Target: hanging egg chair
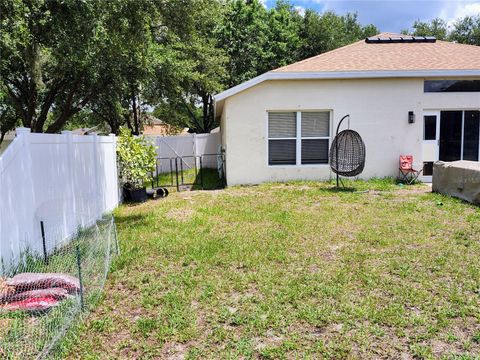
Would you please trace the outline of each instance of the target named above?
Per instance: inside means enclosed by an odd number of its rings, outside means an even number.
[[[340,124],[350,115],[347,115],[341,119],[337,128],[336,135],[331,145],[329,159],[332,171],[337,174],[337,186],[338,188],[339,176],[350,177],[356,176],[363,172],[365,164],[366,151],[364,142],[358,132],[348,129],[339,132]]]

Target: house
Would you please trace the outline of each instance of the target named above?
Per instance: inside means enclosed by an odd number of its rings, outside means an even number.
[[[96,125],[96,126],[89,128],[84,127],[80,128],[77,128],[72,130],[72,134],[77,135],[82,135],[99,134],[97,133],[101,132],[101,127],[100,125]]]
[[[146,114],[144,117],[144,122],[142,134],[146,136],[165,136],[180,135],[184,135],[188,134],[188,128],[179,128],[164,122],[161,120],[151,115]]]
[[[215,110],[221,124],[222,145],[225,152],[227,181],[229,185],[305,179],[328,179],[334,176],[328,164],[329,148],[339,121],[344,115],[350,114],[350,128],[359,132],[366,145],[366,163],[361,178],[397,176],[399,154],[413,154],[415,167],[424,169],[423,181],[431,181],[432,163],[438,160],[451,161],[461,159],[479,161],[480,59],[480,47],[436,40],[432,37],[417,37],[388,33],[383,33],[352,44],[266,73],[221,93],[215,96]],[[341,130],[348,126],[345,121]]]

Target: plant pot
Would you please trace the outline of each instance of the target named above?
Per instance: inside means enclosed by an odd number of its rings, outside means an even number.
[[[144,202],[148,199],[147,195],[146,188],[136,189],[124,188],[125,194],[125,200],[127,201],[139,203]]]

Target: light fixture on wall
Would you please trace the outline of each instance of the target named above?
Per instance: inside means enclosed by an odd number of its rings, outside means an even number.
[[[408,114],[408,122],[409,124],[413,124],[415,121],[415,115],[413,111],[409,111]]]

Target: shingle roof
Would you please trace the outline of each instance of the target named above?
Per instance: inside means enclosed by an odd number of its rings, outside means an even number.
[[[353,71],[386,71],[393,70],[398,71],[407,70],[480,70],[480,46],[466,45],[444,41],[411,43],[367,43],[363,40],[319,55],[302,61],[273,70],[273,72],[330,72]],[[392,33],[382,33],[374,37],[386,38],[406,36]]]

